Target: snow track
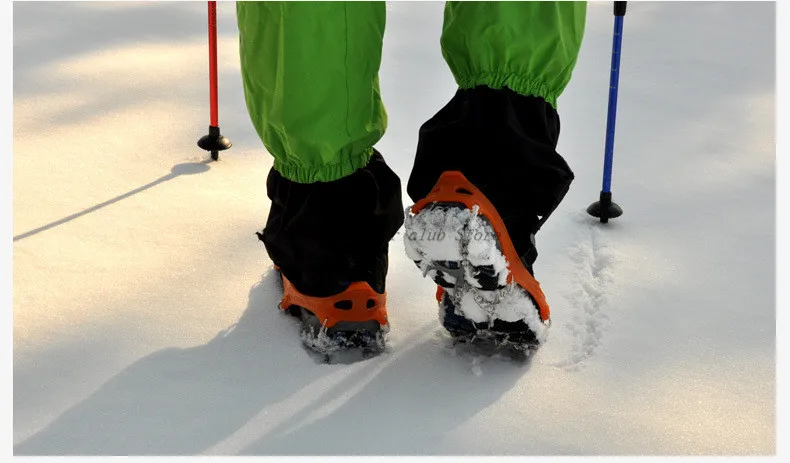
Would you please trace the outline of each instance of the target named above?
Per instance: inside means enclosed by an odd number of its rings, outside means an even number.
[[[605,333],[611,322],[609,302],[609,294],[616,283],[615,279],[617,263],[617,254],[611,240],[606,234],[605,225],[595,222],[584,213],[579,213],[573,222],[582,229],[579,240],[571,247],[568,253],[574,266],[570,288],[565,295],[567,305],[561,310],[567,310],[573,314],[570,321],[565,322],[561,328],[571,333],[572,349],[567,358],[553,365],[571,371],[583,368],[585,361],[594,355],[604,341]]]

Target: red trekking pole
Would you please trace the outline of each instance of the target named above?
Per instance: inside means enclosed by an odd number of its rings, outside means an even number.
[[[199,139],[197,143],[200,148],[211,152],[211,156],[214,161],[218,160],[219,155],[219,151],[225,150],[231,147],[232,143],[225,137],[221,135],[218,121],[217,62],[216,14],[216,1],[208,1],[208,19],[209,53],[210,91],[210,120],[209,133]]]

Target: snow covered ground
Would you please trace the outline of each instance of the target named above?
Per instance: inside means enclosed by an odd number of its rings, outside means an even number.
[[[253,232],[263,227],[268,208],[264,181],[271,163],[249,121],[242,97],[234,3],[219,4],[220,126],[235,145],[214,163],[195,144],[209,124],[205,2],[77,3],[16,2],[13,6],[13,450],[15,454],[132,455],[768,455],[776,453],[775,310],[775,7],[773,3],[630,3],[625,25],[613,192],[626,214],[603,227],[583,212],[600,190],[612,31],[611,2],[589,4],[587,32],[574,78],[558,104],[563,127],[559,149],[578,175],[570,193],[538,237],[539,258],[535,270],[553,309],[548,342],[527,366],[454,355],[438,322],[433,287],[404,255],[402,231],[392,242],[388,302],[392,330],[386,354],[350,365],[320,365],[300,347],[297,321],[278,312],[269,258]],[[391,125],[378,147],[406,185],[420,125],[450,99],[456,87],[439,51],[442,3],[396,2],[389,4],[381,82]]]

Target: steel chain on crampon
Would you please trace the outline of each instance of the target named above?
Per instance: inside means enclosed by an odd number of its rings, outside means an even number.
[[[479,292],[477,288],[469,286],[474,300],[478,306],[485,310],[489,321],[489,326],[493,326],[494,315],[497,305],[501,299],[499,289],[495,293],[495,297],[493,302],[487,301]],[[476,206],[472,209],[472,213],[464,225],[463,242],[462,250],[463,264],[465,272],[472,276],[470,269],[474,268],[468,258],[469,237],[471,236],[470,227],[471,222],[477,218],[478,206]]]

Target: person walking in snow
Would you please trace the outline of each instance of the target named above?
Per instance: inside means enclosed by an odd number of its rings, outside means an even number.
[[[241,65],[246,104],[254,127],[274,161],[267,180],[267,193],[272,205],[260,238],[283,281],[282,309],[301,318],[305,343],[314,348],[367,346],[382,347],[389,327],[385,294],[389,242],[404,223],[407,256],[438,285],[436,296],[442,325],[455,337],[487,335],[534,348],[544,342],[550,314],[546,299],[532,272],[537,255],[535,234],[564,197],[575,175],[556,150],[560,129],[556,101],[571,79],[584,32],[586,2],[446,2],[441,40],[442,53],[459,87],[452,99],[420,128],[414,163],[406,189],[414,205],[403,211],[400,180],[374,146],[386,131],[387,119],[378,79],[385,24],[385,2],[237,2]]]

